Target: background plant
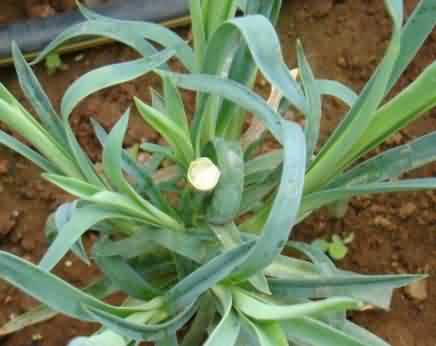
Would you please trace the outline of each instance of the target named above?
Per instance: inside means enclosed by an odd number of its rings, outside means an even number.
[[[83,320],[100,322],[104,328],[94,336],[75,340],[74,345],[129,345],[141,340],[152,341],[159,345],[220,345],[224,343],[232,345],[386,345],[383,341],[348,321],[345,312],[362,308],[368,304],[388,308],[393,288],[408,284],[421,276],[365,276],[339,270],[322,251],[305,243],[287,242],[293,225],[321,206],[344,200],[360,194],[433,188],[435,179],[389,181],[403,173],[433,160],[433,133],[356,165],[356,161],[386,138],[435,105],[433,63],[419,78],[395,98],[385,101],[386,96],[433,27],[436,18],[432,1],[422,1],[404,26],[402,1],[387,1],[386,6],[393,23],[392,40],[381,64],[359,96],[338,82],[315,79],[301,45],[297,45],[300,81],[293,79],[280,53],[280,45],[273,26],[278,17],[281,1],[207,1],[191,0],[193,48],[174,33],[156,24],[107,19],[82,7],[86,21],[71,28],[54,40],[34,62],[40,61],[64,42],[85,35],[104,35],[132,47],[142,56],[133,61],[102,67],[86,74],[71,85],[66,92],[58,115],[17,47],[13,46],[15,65],[22,89],[38,116],[38,120],[31,116],[3,86],[0,90],[0,120],[30,142],[34,149],[23,144],[4,132],[0,132],[0,142],[23,155],[42,168],[46,179],[78,198],[75,202],[62,205],[49,219],[46,231],[53,243],[38,266],[4,252],[0,252],[0,276],[46,304],[4,326],[0,333],[5,334],[54,315],[54,310]],[[168,145],[142,143],[141,148],[153,154],[146,166],[138,163],[121,147],[129,118],[129,109],[109,133],[93,120],[96,134],[103,147],[102,172],[97,171],[75,139],[68,120],[75,106],[91,93],[154,72],[162,78],[162,94],[153,90],[151,106],[135,98],[135,105],[146,122],[160,133]],[[51,275],[50,270],[70,249],[85,262],[91,262],[81,243],[81,236],[91,229],[97,231],[99,236],[90,256],[105,275],[82,291]],[[350,110],[329,140],[318,150],[322,94],[338,97],[350,106]],[[221,174],[218,184],[211,192],[198,191],[186,178],[190,166],[205,158],[218,167]],[[273,87],[268,103],[251,90],[259,70]],[[178,88],[197,92],[193,121],[188,119]],[[281,149],[259,155],[257,150],[267,131],[280,144]],[[112,306],[99,300],[116,291],[123,291],[128,297],[122,306]],[[305,116],[305,129],[281,116],[289,107]],[[172,72],[168,60],[177,58],[185,68],[185,73]],[[246,133],[242,131],[248,112],[257,119]],[[288,250],[299,253],[304,260],[285,256]],[[190,327],[179,339],[175,334],[185,326]],[[245,16],[233,18],[239,7]],[[149,41],[158,43],[163,49],[158,51]],[[171,164],[163,169],[162,159]]]

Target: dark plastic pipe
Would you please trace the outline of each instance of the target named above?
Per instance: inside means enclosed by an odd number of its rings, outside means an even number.
[[[12,40],[16,42],[24,53],[34,53],[39,51],[43,48],[56,36],[70,26],[84,20],[84,18],[77,10],[60,15],[56,15],[45,18],[37,18],[22,22],[6,25],[0,25],[0,65],[10,62],[10,57],[11,53],[10,48]],[[159,23],[171,27],[185,24],[189,21],[188,12],[187,0],[127,0],[123,1],[117,1],[111,4],[100,7],[95,11],[104,15],[118,19],[148,21]],[[76,42],[69,47],[64,47],[64,51],[74,50],[100,44],[108,40],[90,40],[80,43]]]

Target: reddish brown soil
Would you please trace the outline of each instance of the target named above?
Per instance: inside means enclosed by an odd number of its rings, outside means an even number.
[[[24,20],[28,18],[41,17],[46,17],[64,12],[75,8],[75,0],[3,0],[1,5],[0,20],[0,24],[9,23],[18,20]]]
[[[355,233],[355,239],[351,245],[349,255],[339,264],[345,268],[366,273],[426,272],[434,275],[436,268],[436,236],[434,232],[436,192],[396,194],[354,199],[344,220],[334,220],[324,211],[310,218],[295,231],[296,238],[309,240],[337,233]],[[288,65],[295,66],[294,44],[297,37],[301,38],[317,76],[341,80],[358,90],[369,77],[383,51],[389,36],[389,22],[384,15],[381,1],[377,0],[309,0],[303,1],[289,0],[285,4],[280,25],[280,31]],[[0,147],[0,248],[36,261],[43,255],[47,245],[43,235],[43,226],[48,215],[66,196],[42,181],[36,168],[16,155]],[[402,290],[397,291],[391,312],[375,311],[353,315],[355,321],[367,327],[396,346],[434,346],[436,342],[436,306],[435,279],[432,275],[427,281],[427,298],[420,301],[412,299]],[[87,149],[93,159],[99,159],[99,148],[92,134],[88,120],[92,116],[96,117],[109,129],[129,104],[133,95],[138,95],[147,100],[149,86],[156,83],[155,77],[148,76],[137,81],[104,91],[90,97],[77,108],[72,118],[72,123],[80,141]],[[63,93],[68,85],[86,71],[102,65],[133,58],[131,51],[118,45],[85,51],[83,60],[76,61],[77,54],[63,58],[69,69],[49,76],[42,66],[37,67],[36,71],[53,102],[58,106]],[[95,327],[63,317],[58,317],[52,321],[28,328],[14,335],[0,339],[0,346],[64,346],[73,336],[90,333]],[[12,316],[28,310],[36,303],[8,285],[0,282],[0,325]],[[69,256],[57,267],[56,272],[76,285],[83,285],[97,273],[79,262],[76,258]],[[428,41],[397,87],[398,91],[417,76],[420,71],[436,58],[436,34]],[[436,129],[435,111],[388,141],[387,147],[401,143],[422,134]],[[126,144],[130,145],[144,138],[158,140],[156,134],[145,127],[139,117],[132,117]],[[330,100],[325,104],[323,138],[334,128],[343,111],[341,105]],[[0,81],[22,99],[13,69],[0,69]],[[13,0],[0,3],[0,13],[11,18],[25,16]],[[436,165],[431,165],[408,176],[433,176],[436,172]],[[409,11],[416,1],[406,1]],[[185,101],[190,104],[190,95],[186,95]]]

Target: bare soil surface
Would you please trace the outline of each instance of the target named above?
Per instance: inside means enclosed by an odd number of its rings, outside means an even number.
[[[395,295],[391,312],[371,311],[353,315],[354,320],[384,338],[395,346],[434,346],[436,342],[436,279],[434,275],[436,271],[436,192],[427,192],[380,195],[354,199],[345,217],[339,220],[330,217],[325,210],[311,217],[294,231],[294,238],[308,241],[318,238],[327,238],[333,234],[354,234],[355,238],[345,259],[338,264],[344,268],[364,273],[429,273],[430,277],[421,285],[408,290],[398,290]],[[383,53],[389,39],[390,23],[386,17],[380,0],[290,0],[285,2],[279,27],[287,64],[295,66],[295,39],[301,38],[309,59],[318,77],[341,80],[358,91],[370,76]],[[43,228],[48,214],[69,197],[43,181],[37,168],[6,149],[0,147],[0,248],[36,262],[40,259],[47,246],[43,233]],[[107,128],[111,127],[130,103],[135,94],[149,101],[149,87],[157,83],[157,77],[147,76],[134,82],[111,88],[87,98],[75,111],[71,120],[80,142],[95,160],[100,160],[100,149],[89,125],[89,117],[95,117]],[[84,73],[96,67],[133,58],[135,54],[126,48],[116,44],[63,57],[68,69],[49,76],[43,65],[36,68],[37,74],[51,99],[57,107],[67,86]],[[60,316],[51,321],[34,326],[0,340],[0,346],[65,346],[72,337],[90,333],[97,327]],[[6,283],[0,282],[0,325],[15,315],[29,310],[37,303]],[[87,267],[71,255],[56,267],[56,273],[75,285],[82,286],[97,274],[97,270]],[[434,32],[395,89],[396,93],[418,76],[436,57],[436,36]],[[436,112],[432,112],[390,139],[383,145],[384,149],[403,143],[425,133],[436,130]],[[322,135],[324,140],[343,115],[344,107],[330,98],[325,102]],[[145,126],[139,117],[132,117],[126,145],[132,145],[143,139],[159,141],[158,135]],[[4,0],[0,5],[0,23],[28,17],[20,2]],[[0,81],[24,102],[13,69],[4,67],[0,72]],[[436,163],[408,174],[408,177],[435,176]],[[192,95],[184,94],[186,105],[192,105]],[[417,1],[407,0],[408,14]],[[260,79],[259,88],[267,90]]]

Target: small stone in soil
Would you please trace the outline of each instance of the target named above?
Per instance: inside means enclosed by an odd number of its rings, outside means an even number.
[[[414,203],[410,202],[406,202],[408,203],[403,204],[400,209],[399,211],[400,217],[404,219],[409,217],[413,215],[417,209],[417,207]]]
[[[395,229],[395,225],[387,218],[379,215],[375,217],[373,222],[375,226],[378,226],[382,228],[387,230],[391,230]]]
[[[319,18],[327,16],[332,9],[333,7],[333,0],[316,0],[311,3],[311,7],[312,13],[314,18]]]
[[[421,280],[411,284],[405,288],[405,292],[408,297],[418,301],[423,301],[427,299],[428,298],[427,285],[427,280]]]
[[[4,175],[8,173],[9,169],[9,164],[8,160],[0,160],[0,175]]]
[[[348,65],[346,60],[344,56],[340,56],[337,60],[337,65],[342,68],[346,68]]]
[[[74,61],[77,62],[79,62],[84,59],[85,55],[83,54],[78,54],[80,55],[76,55],[74,58]]]
[[[403,135],[399,132],[395,134],[387,139],[386,142],[389,145],[398,145],[402,143],[403,141]]]
[[[37,334],[33,334],[32,337],[32,341],[39,341],[43,339],[42,335],[38,333]]]

